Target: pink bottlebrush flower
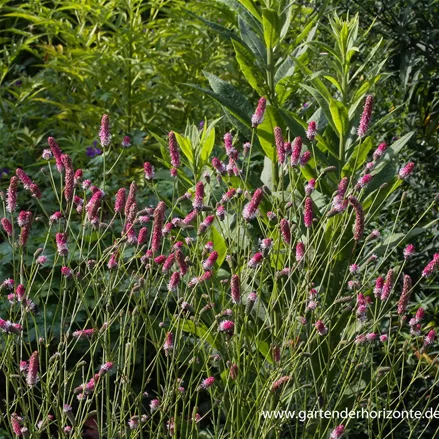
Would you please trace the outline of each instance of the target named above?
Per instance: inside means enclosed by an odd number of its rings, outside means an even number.
[[[230,188],[227,192],[222,195],[220,202],[221,204],[225,204],[232,200],[235,196],[237,191],[233,188]]]
[[[106,113],[102,116],[99,134],[100,142],[102,147],[106,147],[110,145],[111,141],[110,125],[109,121],[109,117]]]
[[[223,175],[226,173],[226,167],[223,162],[221,162],[218,158],[214,157],[211,162],[213,167],[217,172],[218,174]]]
[[[30,232],[31,226],[31,222],[29,222],[21,228],[19,239],[19,246],[23,247],[26,245]]]
[[[19,366],[20,372],[23,372],[21,373],[27,372],[28,368],[28,362],[24,360],[22,360],[21,362],[20,360]]]
[[[276,273],[276,278],[285,277],[289,276],[291,271],[292,270],[288,267],[285,268],[281,270]]]
[[[381,295],[384,284],[385,281],[383,277],[382,278],[381,276],[376,279],[375,284],[374,293],[375,297],[380,297]]]
[[[284,142],[282,133],[282,129],[279,127],[275,127],[274,130],[274,135],[277,154],[278,163],[281,165],[285,163],[286,157],[285,151],[284,148]]]
[[[224,143],[226,151],[227,156],[234,160],[234,161],[238,159],[238,151],[233,146],[233,139],[232,134],[229,132],[224,135]]]
[[[340,424],[332,431],[330,435],[330,439],[339,439],[344,435],[345,429],[344,425],[342,424]]]
[[[357,280],[349,280],[348,283],[348,289],[351,290],[357,290],[361,288],[361,282]]]
[[[128,425],[130,430],[134,430],[138,428],[140,423],[139,422],[139,418],[136,416],[132,416],[128,421]]]
[[[118,267],[118,251],[114,251],[110,256],[109,260],[107,264],[108,269],[112,270]]]
[[[45,160],[49,161],[53,156],[53,154],[51,150],[49,149],[43,149],[43,151],[41,157]]]
[[[374,230],[367,236],[366,240],[371,240],[379,238],[381,235],[379,231],[380,230]]]
[[[65,180],[64,195],[67,202],[71,201],[73,199],[74,187],[74,178],[75,174],[71,158],[68,154],[62,154],[61,159],[64,166],[65,172]]]
[[[22,426],[23,418],[19,416],[15,413],[14,412],[11,416],[11,421],[12,429],[14,433],[17,437],[23,436]]]
[[[171,253],[166,259],[163,265],[162,269],[162,273],[168,273],[174,264],[175,258],[175,253]]]
[[[315,121],[310,121],[307,128],[306,137],[311,141],[313,141],[315,138],[317,131],[317,126]]]
[[[67,434],[65,435],[70,436],[73,432],[73,427],[71,426],[65,426],[63,429],[64,434]]]
[[[305,227],[310,228],[312,225],[313,220],[313,216],[312,201],[310,197],[306,197],[305,201],[304,214],[304,223]]]
[[[26,381],[29,386],[35,386],[39,379],[38,378],[39,356],[38,351],[34,351],[29,360],[29,363],[27,373]]]
[[[60,256],[65,257],[68,255],[67,239],[68,237],[67,233],[57,233],[56,236],[56,240],[57,250]]]
[[[171,332],[167,332],[165,341],[163,345],[163,349],[165,353],[165,356],[169,356],[170,352],[174,349],[173,337],[173,333]]]
[[[51,215],[49,219],[49,223],[50,225],[58,223],[63,217],[62,213],[60,211],[56,211]]]
[[[258,208],[262,200],[263,196],[263,192],[261,188],[258,188],[254,193],[252,198],[250,202],[245,205],[242,213],[243,217],[246,221],[249,221],[253,219],[257,216],[258,212]]]
[[[130,216],[130,210],[133,204],[136,203],[136,199],[137,187],[136,183],[133,181],[130,186],[129,192],[128,195],[127,200],[124,207],[124,213],[127,218]]]
[[[61,269],[61,273],[64,277],[69,278],[71,278],[73,276],[73,272],[70,268],[66,266],[62,266]]]
[[[14,177],[11,177],[9,186],[7,190],[6,209],[8,212],[12,213],[15,211],[17,202],[18,182],[19,181],[17,177],[13,176]]]
[[[26,295],[25,288],[22,284],[20,284],[17,286],[16,293],[18,302],[22,302],[25,298],[25,293]]]
[[[249,142],[247,142],[243,144],[243,157],[247,157],[247,156],[251,149],[251,143]]]
[[[234,329],[234,322],[229,320],[223,320],[225,321],[221,321],[218,327],[218,332],[224,332],[230,335],[233,335]]]
[[[248,267],[254,269],[258,267],[262,263],[263,259],[263,254],[259,252],[258,252],[250,259],[248,263]]]
[[[198,231],[198,235],[204,234],[209,228],[212,224],[215,218],[215,216],[214,215],[210,215],[206,217],[200,225]]]
[[[292,147],[291,164],[292,167],[298,166],[302,149],[302,138],[299,136],[294,139]]]
[[[189,226],[196,218],[198,214],[199,213],[195,210],[193,210],[182,220],[182,224],[185,226]]]
[[[418,309],[415,316],[415,321],[416,323],[420,323],[424,318],[425,314],[425,311],[422,307]]]
[[[285,156],[290,156],[292,153],[292,149],[291,142],[284,142],[284,146],[283,144],[285,154],[287,155]]]
[[[194,210],[199,211],[203,210],[204,190],[204,183],[200,181],[196,184],[195,191],[195,195],[194,200],[192,204]]]
[[[151,249],[154,253],[160,250],[162,239],[162,230],[165,216],[166,204],[161,200],[154,211],[154,218],[152,236]]]
[[[145,215],[141,215],[138,217],[138,221],[140,224],[144,224],[149,222],[150,221],[150,217]]]
[[[271,250],[273,246],[273,239],[269,238],[266,238],[261,240],[260,245],[261,250],[262,250],[265,252],[267,252]]]
[[[356,264],[352,264],[349,266],[349,270],[351,274],[355,274],[359,272],[360,271],[360,267]]]
[[[312,195],[311,194],[315,189],[316,180],[314,179],[310,179],[307,183],[305,187],[305,194],[308,196]]]
[[[412,244],[410,244],[406,246],[403,252],[404,258],[405,259],[407,260],[408,259],[413,255],[415,251],[415,246]]]
[[[135,201],[131,203],[129,210],[128,215],[126,218],[127,223],[134,223],[136,219],[136,216],[138,211],[138,207],[136,202]]]
[[[311,157],[311,152],[309,151],[305,151],[301,157],[299,161],[300,166],[306,166],[309,161],[310,161]]]
[[[4,230],[8,236],[12,236],[13,230],[13,228],[11,222],[6,218],[2,218],[1,221],[2,226]]]
[[[240,280],[238,274],[233,274],[231,280],[231,294],[232,302],[235,304],[239,304],[241,300],[240,287]]]
[[[296,245],[296,260],[297,262],[301,262],[303,260],[305,253],[305,247],[304,243],[300,242],[299,241]]]
[[[124,210],[126,201],[126,189],[124,188],[120,188],[116,194],[115,205],[114,209],[115,213],[120,213]]]
[[[364,231],[364,214],[363,209],[359,201],[354,196],[350,196],[348,199],[350,203],[353,207],[355,211],[354,238],[356,241],[360,240],[363,235]]]
[[[254,306],[257,299],[257,295],[256,292],[250,292],[247,298],[247,302],[246,306],[245,311],[246,314],[250,314],[253,309]]]
[[[127,240],[128,243],[131,244],[136,245],[137,243],[137,236],[133,224],[129,222],[127,222],[124,228],[124,230],[123,235],[126,236]]]
[[[412,287],[412,281],[410,276],[408,275],[404,275],[403,285],[403,289],[398,303],[397,311],[399,315],[403,315],[406,311],[407,305],[409,301],[410,296]]]
[[[16,294],[14,293],[12,293],[7,295],[7,298],[10,304],[13,305],[16,303]]]
[[[373,104],[373,96],[371,95],[367,95],[362,115],[360,121],[360,123],[357,132],[359,138],[361,138],[365,137],[367,130],[368,130],[372,114]]]
[[[33,183],[32,182],[29,189],[33,197],[40,199],[42,196],[42,194],[37,184]]]
[[[171,167],[170,172],[170,174],[172,178],[176,178],[178,175],[178,169],[174,167]]]
[[[183,253],[178,247],[175,252],[175,258],[180,270],[180,275],[183,276],[188,272],[188,266]]]
[[[103,198],[104,196],[104,192],[99,190],[99,191],[95,192],[87,204],[86,207],[87,216],[90,222],[92,222],[96,221],[97,217],[97,212],[100,206],[100,202]]]
[[[384,141],[382,144],[381,142],[373,154],[373,160],[377,161],[379,159],[383,156],[387,148],[387,145]]]
[[[317,308],[318,304],[316,301],[312,300],[310,300],[307,306],[308,309],[312,311],[313,311]]]
[[[33,182],[30,178],[22,169],[18,168],[16,170],[16,174],[19,179],[23,185],[25,189],[29,190]]]
[[[17,221],[17,225],[18,223],[19,227],[23,227],[29,224],[32,218],[32,213],[27,211],[21,211],[18,216]]]
[[[267,213],[267,218],[270,220],[268,221],[275,222],[277,220],[277,216],[274,212],[270,211],[268,212]]]
[[[85,329],[83,330],[78,330],[73,332],[72,335],[74,338],[81,339],[88,339],[92,338],[95,333],[95,330],[93,329]]]
[[[401,168],[398,174],[399,179],[405,179],[412,173],[415,166],[415,164],[414,162],[410,162],[405,165],[405,166]]]
[[[281,359],[281,355],[280,348],[279,346],[274,344],[274,345],[271,346],[272,353],[272,357],[275,363],[279,363]]]
[[[229,375],[232,380],[236,380],[238,377],[238,365],[235,363],[228,364],[229,370]]]
[[[205,390],[211,387],[212,387],[215,382],[215,378],[213,377],[209,377],[205,379],[204,379],[201,384],[200,383],[199,389],[201,389]]]
[[[420,336],[421,334],[421,325],[418,323],[410,322],[410,334],[414,336]]]
[[[213,251],[214,246],[212,241],[208,241],[205,245],[204,247],[206,251],[211,252]]]
[[[157,410],[159,410],[158,409],[160,405],[160,401],[157,399],[153,399],[150,403],[149,405],[151,413]]]
[[[155,173],[154,168],[152,164],[148,162],[145,162],[143,166],[145,179],[149,180],[153,180],[155,175]]]
[[[11,334],[9,333],[13,333],[17,335],[20,335],[23,330],[22,325],[15,323],[10,322],[12,321],[0,319],[0,329],[6,333]]]
[[[139,231],[137,241],[139,246],[145,244],[147,240],[148,229],[146,227],[142,227]]]
[[[380,297],[382,301],[384,301],[388,299],[393,288],[394,278],[394,273],[393,269],[390,269],[387,274],[386,277],[381,293]]]
[[[168,291],[170,292],[174,292],[176,291],[180,281],[180,272],[177,271],[172,274],[170,280],[168,284]]]
[[[223,205],[219,205],[216,210],[216,215],[219,221],[223,221],[225,219],[226,211]]]
[[[53,137],[49,137],[48,140],[48,144],[53,155],[55,159],[56,165],[58,172],[62,172],[64,168],[64,166],[61,159],[62,152],[57,143]]]
[[[320,335],[322,336],[327,334],[328,333],[328,329],[326,325],[320,320],[319,320],[315,323],[315,327],[319,334]]]
[[[75,187],[78,187],[80,184],[83,176],[83,172],[82,169],[79,169],[75,171],[74,176],[74,183]]]
[[[359,179],[355,187],[355,190],[359,190],[367,186],[370,182],[372,178],[372,175],[370,174],[365,174]]]
[[[83,189],[86,190],[90,189],[92,187],[91,182],[91,180],[87,179],[83,181],[82,186]]]
[[[14,279],[9,278],[5,280],[4,280],[2,284],[1,285],[2,288],[13,289],[14,287],[15,282]]]
[[[379,257],[375,254],[373,254],[366,260],[366,264],[369,264],[375,262],[378,258]]]
[[[218,252],[215,251],[214,250],[202,264],[203,270],[205,270],[207,271],[212,269],[218,258]]]
[[[123,148],[127,148],[131,146],[131,139],[128,135],[124,136],[122,142],[121,141],[121,145]]]
[[[36,262],[40,265],[44,265],[47,261],[47,257],[44,255],[39,256],[36,260]]]
[[[428,346],[432,344],[433,344],[436,339],[436,331],[434,330],[430,330],[424,339],[424,346]]]
[[[280,231],[283,241],[288,245],[290,245],[291,241],[291,232],[289,222],[287,219],[283,218],[282,218],[280,222]]]
[[[350,180],[346,177],[343,177],[338,186],[337,194],[340,198],[344,198],[345,195],[348,187],[349,181]]]
[[[99,372],[98,371],[99,376],[102,376],[108,373],[112,370],[114,364],[112,363],[114,362],[107,362],[102,365],[101,366]]]
[[[172,167],[177,168],[180,166],[180,161],[178,144],[176,138],[175,134],[172,130],[168,135],[168,144],[169,148],[170,160]]]
[[[388,340],[388,336],[385,334],[384,334],[379,337],[379,338],[382,343],[384,343]]]
[[[168,258],[164,255],[160,255],[155,258],[154,257],[154,262],[159,265],[163,264],[166,260]],[[148,255],[148,252],[147,253]],[[149,258],[149,255],[148,256]]]
[[[366,333],[366,337],[365,335],[367,341],[371,343],[376,340],[377,340],[378,336],[376,333],[368,333],[367,335]]]
[[[283,376],[281,377],[275,381],[273,383],[271,387],[271,392],[275,392],[280,390],[281,389],[290,381],[291,377],[289,376]]]
[[[258,102],[258,104],[254,114],[252,115],[251,120],[252,128],[255,128],[263,122],[266,106],[266,99],[263,97],[261,97]]]
[[[433,258],[427,265],[423,270],[422,275],[422,277],[430,277],[439,267],[439,253],[435,253],[437,254],[434,254]]]

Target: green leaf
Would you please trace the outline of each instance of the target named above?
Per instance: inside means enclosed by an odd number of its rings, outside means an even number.
[[[264,38],[266,46],[270,50],[278,44],[280,36],[280,27],[279,18],[278,14],[274,10],[270,8],[265,8],[262,13],[262,20],[264,32]]]
[[[271,355],[270,345],[267,341],[256,338],[255,342],[258,349],[261,354],[264,358],[266,360],[271,364],[272,364],[273,366],[274,362]]]
[[[222,118],[218,118],[212,122],[206,127],[206,124],[204,127],[201,139],[201,149],[200,153],[201,165],[202,166],[207,162],[211,154],[214,147],[215,139],[215,124]]]
[[[187,332],[194,335],[203,341],[208,343],[208,344],[216,349],[218,349],[217,345],[214,338],[208,328],[204,324],[199,322],[196,324],[190,320],[184,320],[183,323],[176,323],[176,327],[177,325],[182,331]]]
[[[356,146],[347,163],[343,167],[342,172],[342,176],[349,176],[354,174],[356,170],[358,170],[365,162],[369,153],[373,146],[373,142],[371,137],[367,137],[364,141],[360,143]]]
[[[341,102],[331,99],[329,104],[329,108],[332,118],[335,127],[340,137],[346,134],[348,128],[349,122],[348,112],[345,106]]]
[[[224,239],[222,234],[213,226],[211,230],[211,239],[213,243],[213,246],[215,250],[218,254],[217,262],[216,262],[218,267],[222,267],[221,266],[226,256],[227,252],[227,247]]]
[[[188,160],[192,167],[194,163],[194,159],[192,147],[191,143],[189,139],[177,133],[175,133],[176,138],[180,148]]]
[[[238,24],[242,40],[263,65],[266,64],[266,48],[262,40],[241,17],[238,17]]]
[[[255,8],[248,8],[249,1],[244,0],[244,3],[236,0],[216,0],[221,3],[225,4],[238,14],[242,19],[249,23],[249,24],[253,29],[258,31],[262,31],[262,29],[259,12],[257,13],[258,17],[254,15]]]
[[[256,130],[257,135],[262,148],[265,154],[272,162],[276,162],[276,155],[274,135],[274,128],[277,126],[282,126],[281,119],[276,108],[272,106],[267,106],[265,114],[263,123],[258,126]]]
[[[249,51],[246,47],[236,41],[232,41],[235,50],[236,58],[240,67],[242,72],[253,89],[261,96],[267,93],[264,87],[265,81],[263,73],[259,70],[256,64],[256,60],[254,54]]]

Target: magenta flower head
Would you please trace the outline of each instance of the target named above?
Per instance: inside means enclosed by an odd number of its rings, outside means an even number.
[[[16,174],[19,179],[23,185],[25,189],[29,190],[33,182],[31,179],[22,169],[18,168],[16,170]]]
[[[27,431],[26,427],[22,427],[23,419],[23,418],[19,416],[15,413],[14,412],[11,416],[11,421],[12,429],[14,433],[17,437],[23,436]]]
[[[306,137],[311,141],[313,141],[315,138],[317,131],[317,126],[315,121],[310,121],[307,128]]]
[[[376,161],[381,158],[384,154],[388,146],[387,145],[384,141],[382,144],[381,142],[373,154],[373,160]]]
[[[81,182],[83,177],[83,173],[82,169],[79,169],[75,171],[74,176],[74,184],[76,187],[80,185]]]
[[[319,335],[323,335],[322,336],[327,334],[328,330],[327,326],[324,324],[322,320],[318,320],[315,324],[315,327],[319,334]]]
[[[415,253],[415,246],[412,244],[410,244],[406,246],[403,252],[404,258],[405,259],[407,260],[408,259]]]
[[[301,262],[303,260],[305,253],[305,247],[304,243],[300,242],[299,241],[296,245],[296,260],[297,262]]]
[[[415,163],[413,162],[409,162],[402,168],[400,170],[398,174],[399,179],[405,179],[412,173],[415,166]]]
[[[410,276],[408,275],[404,275],[403,285],[403,289],[398,303],[397,311],[399,315],[401,315],[405,313],[409,300],[411,292],[412,286],[412,280]]]
[[[394,278],[394,273],[393,269],[390,269],[387,274],[386,277],[381,293],[381,300],[384,301],[388,299],[393,288]]]
[[[9,186],[7,190],[6,209],[8,212],[12,213],[15,211],[16,207],[17,200],[18,184],[18,177],[14,176],[12,177],[11,177]]]
[[[261,188],[258,188],[254,193],[252,198],[250,202],[245,205],[242,213],[243,217],[246,221],[249,221],[257,217],[258,211],[259,213],[258,208],[262,200],[263,196],[263,192]]]
[[[284,143],[283,138],[282,131],[280,127],[275,127],[274,130],[274,135],[277,154],[278,162],[281,165],[285,163],[286,155],[284,147]]]
[[[123,148],[127,148],[131,146],[131,138],[128,136],[124,136],[122,142],[121,141],[121,145]]]
[[[194,210],[199,211],[203,210],[204,190],[204,183],[200,181],[196,184],[195,189],[195,195],[194,200],[192,204]]]
[[[175,134],[172,130],[168,135],[168,142],[170,158],[171,163],[172,167],[177,168],[180,166],[180,161],[178,144],[176,138]]]
[[[198,235],[202,235],[203,234],[209,229],[213,222],[215,218],[215,216],[213,215],[209,215],[203,220],[198,229]]]
[[[12,226],[11,222],[6,218],[2,218],[1,221],[2,226],[4,230],[8,236],[12,236],[13,227]]]
[[[204,379],[200,385],[199,387],[200,391],[201,389],[205,390],[213,386],[214,382],[215,382],[215,378],[213,377],[209,377],[205,379]]]
[[[215,157],[213,157],[211,163],[212,163],[212,167],[216,170],[218,174],[223,175],[226,173],[226,167],[222,161]]]
[[[104,192],[100,190],[97,190],[90,199],[86,206],[86,208],[87,216],[90,222],[93,222],[97,220],[97,213],[100,206],[100,202],[103,198],[104,196]]]
[[[34,351],[29,360],[29,362],[27,374],[26,381],[29,386],[35,386],[38,381],[38,376],[39,358],[38,351]]]
[[[61,159],[62,152],[57,143],[53,137],[49,137],[48,140],[48,144],[53,155],[55,159],[56,165],[58,172],[62,172],[64,168],[64,166]]]
[[[132,205],[136,203],[137,186],[135,182],[133,181],[130,186],[126,203],[125,202],[124,213],[127,218],[130,216],[130,211],[132,207]],[[131,223],[133,219],[131,217],[130,221]]]
[[[299,162],[300,166],[306,166],[309,161],[310,161],[311,157],[311,152],[306,150],[300,158]]]
[[[121,213],[124,209],[126,201],[126,189],[124,188],[120,188],[116,194],[115,207],[114,206],[115,213]]]
[[[266,99],[263,97],[261,97],[258,102],[258,104],[254,114],[252,115],[251,120],[252,128],[255,128],[263,122],[265,112],[266,108]]]
[[[232,301],[235,305],[236,304],[240,303],[241,299],[240,288],[240,280],[238,274],[233,274],[231,280],[231,295]]]
[[[19,246],[23,247],[26,245],[30,232],[32,221],[32,215],[30,212],[26,212],[29,214],[28,219],[21,229],[20,231],[19,242]]]
[[[304,224],[306,228],[310,228],[312,225],[313,219],[313,215],[312,202],[311,197],[307,196],[305,200],[304,215]]]
[[[109,146],[111,142],[110,124],[109,120],[109,116],[107,114],[103,114],[101,121],[101,124],[99,134],[101,145],[103,147]]]
[[[282,218],[280,222],[280,231],[283,241],[288,245],[290,245],[291,241],[291,232],[289,222],[287,219],[283,218]]]
[[[68,237],[67,233],[57,233],[56,236],[56,242],[57,248],[59,255],[64,257],[68,255],[67,238]]]
[[[143,166],[144,170],[145,179],[149,180],[153,180],[155,175],[154,167],[149,162],[145,162]]]
[[[162,230],[165,216],[166,204],[161,200],[154,211],[154,220],[153,225],[152,238],[151,249],[154,253],[159,251],[161,246],[162,236]]]
[[[283,376],[278,379],[274,381],[271,387],[271,392],[275,392],[280,390],[290,381],[291,377],[289,376]]]
[[[223,320],[225,321],[221,321],[218,327],[218,332],[223,332],[229,335],[233,335],[234,329],[234,322],[229,320]]]
[[[436,339],[436,331],[432,329],[432,330],[429,331],[424,340],[424,346],[427,346],[433,344]]]
[[[163,346],[163,350],[164,350],[166,356],[169,356],[174,347],[173,338],[173,333],[171,332],[167,332],[165,341]]]
[[[291,164],[292,167],[298,166],[302,149],[302,138],[297,136],[294,140],[292,147]]]
[[[202,264],[203,270],[205,270],[207,271],[212,269],[217,260],[218,256],[218,252],[215,251],[214,250]]]
[[[174,292],[176,291],[180,281],[180,273],[179,271],[175,271],[171,276],[170,280],[168,284],[168,291],[170,292]]]
[[[361,138],[365,137],[367,130],[368,130],[372,114],[373,106],[373,96],[371,95],[367,95],[362,115],[360,120],[360,124],[357,131],[358,137]]]
[[[330,435],[330,439],[340,439],[344,435],[345,429],[344,425],[342,424],[340,425],[339,425],[332,431]]]
[[[364,212],[362,207],[359,201],[353,196],[348,197],[350,203],[353,207],[355,211],[354,238],[355,242],[356,241],[360,240],[364,233]]]
[[[372,178],[372,175],[370,174],[366,174],[362,176],[361,176],[357,183],[355,187],[355,190],[359,190],[367,186],[370,182]]]
[[[68,154],[62,154],[61,159],[64,166],[65,172],[65,181],[64,194],[66,201],[70,202],[73,198],[74,188],[74,178],[75,174],[71,158]]]
[[[430,277],[439,267],[439,253],[435,253],[437,254],[434,254],[433,258],[427,265],[423,270],[422,275],[422,277]]]
[[[248,267],[254,269],[258,267],[262,263],[263,259],[263,254],[259,252],[258,252],[250,259],[248,263]]]

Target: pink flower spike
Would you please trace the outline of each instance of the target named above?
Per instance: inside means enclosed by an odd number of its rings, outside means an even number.
[[[361,138],[365,137],[367,130],[368,130],[372,114],[373,104],[374,99],[372,95],[367,95],[362,115],[361,117],[359,126],[357,132],[359,138]]]
[[[266,106],[266,99],[263,97],[261,97],[258,102],[258,104],[255,113],[252,115],[251,120],[252,128],[255,128],[263,122]]]
[[[292,244],[291,243],[291,231],[288,219],[282,218],[280,222],[280,231],[283,241],[288,245]]]
[[[49,137],[48,140],[48,144],[53,155],[55,159],[56,165],[58,172],[62,172],[64,168],[64,166],[61,159],[62,152],[57,143],[53,137]]]
[[[12,236],[12,234],[13,228],[11,222],[6,218],[2,218],[1,221],[2,226],[5,232],[8,236]]]
[[[234,329],[234,322],[233,322],[229,320],[225,320],[221,322],[220,323],[218,327],[218,332],[224,332],[228,334],[229,335],[233,335]]]
[[[342,424],[340,425],[339,425],[332,431],[330,435],[330,439],[339,439],[344,435],[345,429],[344,425]]]
[[[348,199],[350,203],[353,207],[355,211],[354,238],[355,242],[356,241],[360,240],[364,233],[364,214],[363,209],[359,201],[354,196],[350,196]]]
[[[175,134],[172,130],[168,135],[168,142],[170,158],[170,161],[173,168],[178,168],[180,165],[180,160],[178,144],[176,138]]]
[[[294,140],[292,147],[291,164],[292,167],[298,166],[302,149],[302,138],[297,136]]]
[[[34,351],[29,360],[29,362],[26,380],[27,383],[30,387],[35,386],[39,379],[38,377],[39,357],[38,351]]]
[[[250,202],[245,205],[242,213],[243,217],[246,221],[249,221],[255,218],[258,214],[259,213],[258,208],[260,204],[262,201],[263,196],[263,192],[261,188],[258,188],[254,193]]]
[[[74,189],[74,178],[75,174],[71,158],[68,154],[61,154],[61,160],[64,166],[65,172],[65,180],[64,195],[67,202],[71,201],[73,199]]]
[[[399,179],[405,179],[412,173],[415,166],[415,163],[413,162],[409,162],[402,168],[400,170],[398,174]]]
[[[305,200],[304,217],[304,224],[306,228],[310,228],[312,226],[313,218],[312,199],[308,196]]]
[[[217,260],[218,256],[218,252],[215,251],[214,250],[202,264],[203,270],[207,271],[212,269]]]
[[[193,209],[200,212],[203,208],[204,192],[204,183],[200,181],[196,184],[195,191],[195,197],[193,203],[192,202]]]
[[[284,148],[284,143],[283,138],[282,131],[280,127],[275,127],[274,130],[274,135],[277,154],[278,164],[281,165],[285,163],[286,156]]]
[[[231,280],[231,295],[232,301],[235,305],[236,304],[240,303],[241,299],[240,288],[240,280],[238,274],[233,274]]]
[[[11,177],[9,186],[7,190],[6,209],[8,212],[12,213],[15,211],[16,207],[17,200],[18,184],[19,179],[15,176],[14,176],[12,177]]]
[[[173,335],[173,333],[171,332],[167,332],[165,341],[163,347],[164,353],[165,351],[165,356],[169,356],[169,355],[174,348]]]
[[[201,389],[205,390],[213,386],[214,382],[215,382],[215,378],[213,377],[209,377],[205,379],[204,379],[201,384],[200,383],[199,389]]]
[[[161,246],[162,238],[162,231],[164,220],[166,207],[165,203],[161,200],[154,211],[154,218],[152,236],[151,250],[155,253],[159,251]]]
[[[301,262],[303,260],[305,253],[305,247],[304,243],[300,242],[299,241],[296,245],[296,260],[297,262]]]
[[[155,173],[154,168],[152,164],[148,162],[145,162],[143,166],[145,178],[146,179],[150,181],[154,179]]]
[[[373,154],[373,160],[376,161],[382,157],[387,148],[387,145],[384,141],[382,144],[381,142]]]
[[[263,254],[259,252],[258,252],[250,259],[248,263],[248,267],[254,269],[258,267],[262,263],[263,259]]]
[[[305,151],[301,157],[299,161],[300,166],[306,166],[309,161],[310,161],[311,157],[311,152],[309,151]]]
[[[430,277],[439,267],[439,253],[435,253],[437,254],[434,254],[433,258],[427,265],[423,270],[422,275],[422,277]]]
[[[306,131],[306,136],[308,139],[308,140],[312,141],[314,140],[317,133],[317,126],[315,121],[310,121],[308,124],[307,133]]]
[[[328,333],[328,329],[326,325],[320,320],[319,320],[315,323],[315,327],[318,333],[322,336],[327,334]]]
[[[103,114],[101,121],[101,124],[99,134],[100,142],[102,147],[106,147],[110,145],[111,141],[110,126],[109,120],[109,116],[107,114]]]
[[[403,252],[404,258],[406,260],[413,256],[413,255],[415,252],[415,246],[412,244],[410,244],[406,246]]]

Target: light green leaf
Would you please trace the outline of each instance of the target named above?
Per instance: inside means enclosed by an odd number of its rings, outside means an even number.
[[[276,108],[272,106],[267,106],[265,114],[263,123],[258,126],[256,130],[259,141],[263,150],[265,154],[272,162],[276,162],[276,154],[274,136],[274,128],[277,126],[282,126],[280,117],[278,113]]]
[[[208,328],[204,324],[199,322],[196,324],[190,320],[184,320],[183,323],[177,323],[176,325],[183,331],[194,335],[203,341],[208,343],[208,344],[216,349],[218,349],[214,338]]]
[[[344,136],[346,133],[348,128],[349,120],[348,116],[348,112],[345,106],[341,102],[331,99],[329,104],[329,108],[332,118],[334,124],[339,135],[340,136]]]
[[[270,8],[265,8],[262,13],[262,20],[264,32],[264,38],[266,46],[269,50],[273,48],[278,44],[280,36],[280,28],[279,17],[276,11]]]
[[[367,137],[367,138],[356,146],[348,161],[343,167],[342,172],[342,176],[353,175],[365,162],[370,151],[373,147],[373,142],[371,137]]]
[[[222,264],[226,256],[227,252],[227,247],[224,239],[222,234],[215,228],[217,227],[212,227],[211,235],[211,239],[213,243],[213,247],[214,249],[218,254],[217,262],[217,266],[220,267]]]
[[[188,160],[191,165],[193,166],[194,162],[192,147],[191,143],[189,139],[177,133],[175,133],[176,138],[180,148]]]

